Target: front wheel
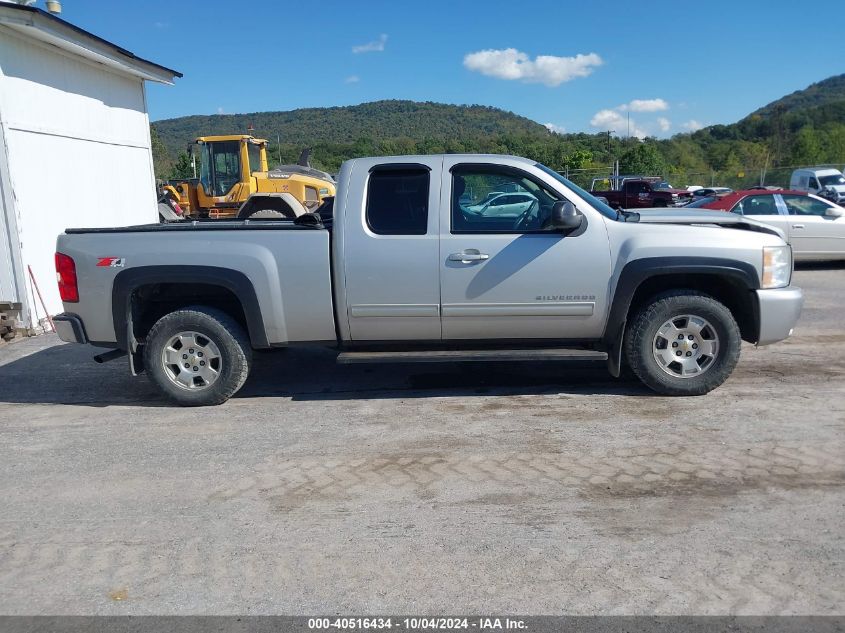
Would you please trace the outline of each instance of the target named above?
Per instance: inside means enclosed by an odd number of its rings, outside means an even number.
[[[157,321],[147,336],[144,352],[144,364],[150,379],[168,398],[183,406],[201,406],[221,404],[239,390],[246,380],[251,366],[252,352],[247,335],[238,323],[227,314],[219,310],[200,306],[194,306],[171,312]]]
[[[630,323],[625,336],[625,349],[626,359],[631,369],[643,383],[655,391],[665,395],[703,395],[721,385],[731,374],[739,359],[741,343],[740,331],[732,314],[725,305],[708,296],[690,291],[674,291],[656,297],[638,311]]]

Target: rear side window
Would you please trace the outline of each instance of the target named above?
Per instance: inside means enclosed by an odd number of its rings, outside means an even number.
[[[429,170],[422,168],[396,169],[375,170],[370,174],[366,207],[366,218],[368,226],[374,233],[382,235],[424,235],[427,231],[429,187]]]
[[[782,196],[786,206],[790,215],[802,215],[806,216],[811,215],[824,216],[830,207],[828,204],[810,197],[786,194]]]

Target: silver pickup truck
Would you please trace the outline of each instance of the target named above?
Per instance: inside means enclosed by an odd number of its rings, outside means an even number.
[[[802,290],[791,286],[792,254],[778,230],[737,215],[716,211],[652,210],[616,211],[545,166],[523,158],[495,155],[435,155],[352,159],[341,166],[337,196],[314,213],[291,220],[206,221],[103,229],[69,229],[58,238],[56,266],[65,312],[54,319],[62,340],[115,349],[97,357],[102,361],[128,354],[131,373],[145,372],[166,395],[181,405],[220,404],[236,393],[248,377],[253,349],[320,343],[338,348],[338,362],[576,359],[606,359],[611,374],[618,377],[625,363],[648,387],[667,395],[701,395],[724,383],[738,361],[742,339],[762,346],[789,337],[802,309]]]

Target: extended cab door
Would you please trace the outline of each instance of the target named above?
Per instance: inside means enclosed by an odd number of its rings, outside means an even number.
[[[440,340],[439,250],[438,245],[441,157],[425,157],[409,163],[385,162],[375,159],[353,161],[351,171],[342,170],[339,191],[347,191],[341,216],[342,230],[336,233],[334,259],[335,287],[340,289],[338,315],[341,339],[354,341]],[[346,324],[341,311],[345,307]]]
[[[585,217],[583,228],[568,234],[547,229],[546,224],[554,201],[565,198],[563,185],[537,167],[523,162],[513,165],[466,163],[464,158],[445,156],[443,170],[439,256],[443,339],[448,340],[473,339],[568,339],[598,338],[602,333],[610,268],[608,237],[603,217],[591,207],[571,196]],[[530,206],[514,216],[486,216],[473,211],[489,191],[515,191],[533,200]]]

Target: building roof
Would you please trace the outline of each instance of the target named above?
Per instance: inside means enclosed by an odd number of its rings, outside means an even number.
[[[182,78],[182,73],[139,57],[127,50],[41,9],[7,2],[0,2],[0,24],[27,36],[128,74],[159,83],[172,84],[175,78]]]

